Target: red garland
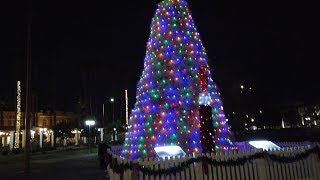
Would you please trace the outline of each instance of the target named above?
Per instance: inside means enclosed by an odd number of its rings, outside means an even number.
[[[208,91],[207,90],[208,81],[206,73],[206,68],[203,64],[201,67],[200,65],[199,72],[199,78],[201,90],[204,92]]]
[[[202,149],[203,154],[204,153],[208,153],[215,152],[214,132],[214,130],[212,122],[212,110],[211,106],[207,105],[200,105],[199,111],[200,119],[200,137]],[[200,85],[202,92],[207,92],[208,80],[206,72],[206,67],[203,65],[199,67],[199,70],[198,74]]]

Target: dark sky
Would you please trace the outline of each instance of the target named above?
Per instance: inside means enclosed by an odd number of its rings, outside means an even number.
[[[39,103],[41,107],[54,101],[59,109],[72,109],[75,97],[79,96],[84,90],[91,94],[94,106],[101,106],[102,102],[112,96],[119,99],[125,89],[129,90],[131,106],[134,102],[136,84],[142,71],[145,52],[145,47],[149,34],[151,21],[158,1],[153,0],[117,1],[59,1],[55,0],[45,1],[33,0],[32,38],[32,56],[34,69],[33,84],[39,96]],[[319,11],[316,6],[305,1],[264,1],[188,0],[189,6],[209,56],[209,62],[213,71],[214,79],[220,87],[222,95],[227,99],[233,95],[227,92],[234,82],[244,81],[253,85],[260,99],[267,103],[280,104],[299,101],[304,102],[316,103],[320,101],[319,40]],[[1,4],[0,77],[0,96],[13,101],[15,89],[14,85],[17,78],[24,79],[24,72],[26,29],[26,3],[15,1],[8,1]]]

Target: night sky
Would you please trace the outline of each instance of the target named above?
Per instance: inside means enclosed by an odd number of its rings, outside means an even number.
[[[94,110],[101,107],[102,102],[114,96],[119,102],[125,88],[129,90],[131,108],[135,100],[135,94],[136,84],[142,71],[146,44],[149,36],[151,20],[156,9],[157,0],[112,1],[39,1],[33,0],[32,37],[33,84],[35,91],[38,95],[39,109],[44,108],[55,101],[58,110],[72,110],[77,97],[83,94],[90,94]],[[263,103],[276,105],[296,102],[315,103],[320,103],[319,38],[319,11],[314,4],[309,4],[303,1],[255,1],[189,0],[188,2],[197,27],[207,51],[214,81],[218,83],[225,104],[232,103],[233,95],[230,90],[236,83],[243,82],[253,87],[256,94],[256,98]],[[24,72],[27,11],[25,2],[9,1],[1,4],[0,77],[0,97],[14,103],[15,83],[16,79],[25,80]]]

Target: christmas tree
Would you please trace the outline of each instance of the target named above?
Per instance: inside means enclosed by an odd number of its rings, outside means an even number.
[[[206,52],[196,28],[187,4],[185,0],[165,0],[159,3],[154,17],[152,20],[150,36],[148,40],[143,72],[137,86],[137,93],[135,106],[131,113],[122,156],[130,159],[134,159],[155,156],[154,148],[158,146],[165,146],[176,145],[181,147],[187,154],[203,152],[203,148],[200,143],[214,145],[213,150],[210,146],[207,151],[228,151],[234,148],[230,138],[230,132],[226,121],[220,96],[216,85],[211,78],[210,69],[208,65]],[[200,116],[199,112],[203,112],[204,116]],[[201,127],[200,120],[204,126]],[[202,129],[200,133],[200,126]]]

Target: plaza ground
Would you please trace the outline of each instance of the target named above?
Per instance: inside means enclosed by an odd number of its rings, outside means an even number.
[[[87,149],[80,148],[69,150],[48,152],[44,153],[46,154],[38,153],[31,155],[30,165],[31,167],[31,174],[28,176],[23,175],[23,154],[2,156],[0,154],[0,180],[7,180],[24,179],[41,180],[45,179],[52,180],[57,179],[62,180],[66,179],[89,180],[103,180],[107,179],[103,169],[100,168],[99,165],[97,153],[97,149],[95,147],[92,151],[92,153],[88,153]]]

